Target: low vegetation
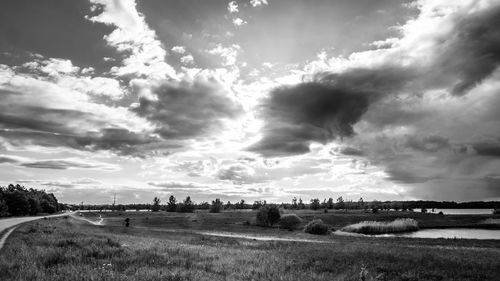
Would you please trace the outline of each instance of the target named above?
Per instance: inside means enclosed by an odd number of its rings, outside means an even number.
[[[347,226],[342,229],[342,231],[349,232],[365,234],[379,234],[390,233],[405,232],[414,231],[419,229],[417,221],[413,219],[406,218],[402,219],[397,219],[393,221],[389,222],[371,221],[365,221]]]
[[[324,235],[328,233],[329,232],[329,228],[327,224],[325,224],[321,219],[317,219],[309,222],[305,227],[304,232],[311,234],[320,235]]]
[[[302,219],[295,214],[284,214],[286,215],[282,215],[280,219],[280,227],[284,229],[291,230],[295,230],[299,228],[302,223]]]
[[[373,238],[337,237],[330,243],[271,242],[197,235],[190,232],[176,232],[134,227],[94,226],[70,217],[37,221],[22,226],[15,231],[0,254],[0,274],[2,281],[26,280],[49,281],[78,280],[112,281],[195,280],[282,280],[286,281],[305,280],[344,280],[348,281],[367,280],[394,280],[398,281],[437,280],[498,280],[498,269],[500,265],[500,244],[486,241],[468,242],[463,248],[454,246],[458,241],[436,241],[441,247],[435,247],[417,239],[398,240],[394,239],[376,240],[384,243],[374,243]],[[471,246],[475,247],[474,251],[469,250]],[[448,250],[445,245],[453,246]],[[321,238],[329,241],[329,237]],[[212,218],[221,216],[206,216]]]
[[[272,226],[278,222],[279,222],[281,216],[280,211],[277,205],[264,205],[257,211],[256,218],[256,224],[259,226]]]

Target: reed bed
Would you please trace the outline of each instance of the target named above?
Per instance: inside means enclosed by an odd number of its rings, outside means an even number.
[[[347,226],[341,229],[342,231],[349,232],[365,234],[383,234],[388,233],[407,232],[414,231],[419,229],[417,220],[406,218],[402,219],[397,219],[393,221],[388,222],[372,221],[365,221]]]

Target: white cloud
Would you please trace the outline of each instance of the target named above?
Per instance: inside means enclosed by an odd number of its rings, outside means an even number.
[[[268,5],[268,1],[266,0],[250,0],[250,4],[254,7],[265,5]]]
[[[238,5],[236,1],[232,1],[228,3],[227,9],[229,12],[230,13],[235,13],[239,12],[238,7]]]
[[[235,26],[241,26],[245,24],[246,24],[248,23],[240,18],[236,18],[232,20],[232,21]]]
[[[182,46],[175,46],[170,50],[172,51],[179,54],[185,54],[186,52],[186,47]]]
[[[194,63],[194,59],[192,55],[188,54],[189,55],[186,55],[180,58],[181,63],[185,64],[186,65],[192,64]]]
[[[138,76],[145,75],[154,79],[163,79],[167,77],[175,78],[177,75],[174,69],[170,65],[165,62],[166,53],[161,42],[157,39],[155,31],[150,29],[146,23],[143,15],[137,11],[135,0],[124,0],[120,1],[104,0],[90,0],[95,5],[99,4],[104,6],[102,13],[88,18],[90,21],[102,23],[116,27],[111,34],[104,36],[107,43],[121,52],[127,52],[130,54],[122,61],[123,65],[119,67],[115,67],[111,70],[115,75],[122,76]]]
[[[241,49],[239,45],[235,44],[234,44],[229,47],[223,47],[222,44],[217,44],[215,48],[208,50],[208,53],[215,55],[218,55],[225,59],[224,60],[224,65],[228,66],[235,65],[239,50]]]

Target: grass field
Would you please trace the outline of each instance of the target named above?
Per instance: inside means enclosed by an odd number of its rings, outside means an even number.
[[[99,227],[71,217],[42,220],[25,224],[16,230],[0,253],[0,280],[151,280],[500,280],[500,241],[487,240],[378,238],[365,237],[316,236],[297,231],[292,232],[275,228],[264,228],[246,224],[252,217],[253,212],[227,212],[218,214],[200,213],[189,214],[169,213],[132,213],[104,213],[105,224]],[[299,214],[307,221],[313,218],[320,218],[336,227],[367,220],[364,214],[324,213],[307,211]],[[219,231],[309,239],[316,242],[261,241],[201,235],[199,231]],[[393,214],[377,214],[377,220],[394,220]],[[471,217],[463,223],[468,224],[486,219],[482,217]],[[125,217],[131,218],[131,227],[127,228],[122,225]],[[97,219],[99,214],[83,214],[89,219]],[[455,218],[439,218],[449,225]],[[437,224],[437,219],[429,217],[427,224]],[[426,214],[414,214],[424,221]]]

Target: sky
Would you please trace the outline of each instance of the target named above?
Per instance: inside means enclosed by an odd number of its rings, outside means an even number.
[[[169,0],[5,0],[0,2],[0,185],[19,184],[53,192],[62,203],[111,204],[116,193],[117,203],[146,203],[157,197],[166,202],[171,194],[181,199],[187,196],[198,202],[215,200],[289,202],[294,196],[305,200],[343,196],[344,200],[447,200],[451,201],[500,200],[500,2],[492,0],[407,0],[314,0]]]

